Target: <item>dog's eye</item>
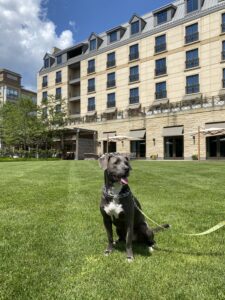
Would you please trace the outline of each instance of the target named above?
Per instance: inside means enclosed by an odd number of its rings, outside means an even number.
[[[118,164],[120,161],[120,159],[118,157],[115,162],[114,163],[114,164]]]

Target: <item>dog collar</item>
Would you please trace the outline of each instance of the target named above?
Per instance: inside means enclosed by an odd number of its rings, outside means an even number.
[[[103,193],[104,197],[117,200],[127,197],[130,194],[130,190],[124,192],[120,192],[120,193],[116,195],[117,194],[112,193],[110,189],[108,189],[105,185],[103,188]]]

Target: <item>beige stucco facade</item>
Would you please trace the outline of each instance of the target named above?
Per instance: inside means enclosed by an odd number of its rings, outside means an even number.
[[[100,153],[104,152],[102,139],[105,133],[114,131],[118,135],[128,135],[130,131],[146,129],[146,157],[150,158],[153,154],[162,159],[165,157],[165,146],[162,134],[164,127],[183,126],[183,159],[189,159],[199,151],[197,134],[194,139],[192,133],[198,131],[198,127],[204,129],[206,123],[225,122],[225,103],[223,99],[223,68],[225,68],[225,61],[221,59],[222,44],[225,39],[225,35],[221,30],[221,21],[222,15],[225,11],[225,6],[219,10],[163,30],[151,35],[130,41],[113,49],[97,52],[87,57],[81,56],[77,72],[78,81],[71,84],[71,65],[69,64],[46,71],[38,72],[38,100],[41,104],[43,90],[54,95],[57,87],[62,87],[62,97],[68,100],[68,116],[72,116],[68,126],[96,130],[99,142],[96,147],[96,151]],[[199,75],[199,92],[200,102],[183,103],[186,95],[186,76]],[[139,98],[140,108],[131,116],[129,112],[129,89],[139,87]],[[198,23],[199,39],[193,43],[185,44],[185,36],[186,26]],[[166,81],[167,98],[166,105],[159,106],[160,100],[155,100],[156,83]],[[193,68],[185,69],[186,51],[198,49],[199,66]],[[106,120],[105,112],[107,108],[107,94],[115,92],[116,114],[110,116],[110,120]],[[155,54],[155,37],[166,34],[166,52]],[[166,74],[159,76],[155,76],[155,61],[161,58],[166,58]],[[129,74],[131,66],[139,66],[139,81],[129,84]],[[139,59],[129,62],[129,48],[135,44],[139,44]],[[88,98],[95,97],[95,114],[91,119],[87,117]],[[117,142],[116,150],[122,152],[131,152],[130,141]],[[206,158],[206,136],[201,133],[200,144],[200,152],[202,160]],[[116,67],[107,68],[107,54],[115,51]],[[116,87],[107,88],[107,74],[115,72]],[[95,72],[87,75],[88,61],[95,59]],[[95,92],[88,93],[88,82],[90,78],[95,78]],[[56,71],[62,71],[62,82],[56,85],[55,81]],[[43,76],[48,76],[48,86],[43,89],[42,84]],[[173,103],[180,103],[177,109],[173,108]],[[74,98],[73,92],[77,91],[79,95]],[[191,100],[195,101],[195,96],[191,95]]]

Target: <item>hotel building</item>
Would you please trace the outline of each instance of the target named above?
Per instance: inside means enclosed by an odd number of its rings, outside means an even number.
[[[130,153],[137,158],[182,159],[192,159],[193,155],[200,155],[201,159],[225,158],[225,1],[213,0],[179,0],[141,16],[134,14],[128,22],[100,34],[92,33],[87,40],[72,47],[62,50],[55,48],[44,56],[44,64],[38,75],[38,103],[52,95],[56,95],[57,99],[64,98],[67,104],[61,109],[66,109],[68,117],[68,123],[66,127],[70,132],[71,139],[67,138],[65,144],[67,151],[75,151],[79,158],[83,158],[84,152],[92,152],[98,154],[108,151],[114,151]],[[110,141],[115,136],[130,137],[121,141]],[[86,145],[85,149],[79,146]]]

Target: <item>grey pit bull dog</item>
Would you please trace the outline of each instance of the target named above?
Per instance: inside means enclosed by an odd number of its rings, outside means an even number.
[[[119,238],[118,241],[126,241],[126,252],[128,261],[132,261],[133,257],[132,242],[135,241],[140,242],[148,246],[151,253],[153,250],[153,245],[155,244],[154,237],[154,232],[158,231],[164,228],[168,228],[169,224],[164,224],[154,229],[150,229],[141,211],[141,206],[138,200],[133,195],[128,185],[128,178],[131,168],[128,158],[118,153],[103,154],[99,159],[99,165],[104,171],[104,178],[105,182],[100,205],[100,209],[107,234],[108,240],[108,245],[105,251],[106,256],[113,251],[113,244],[114,246],[112,224],[115,225],[117,234]]]

